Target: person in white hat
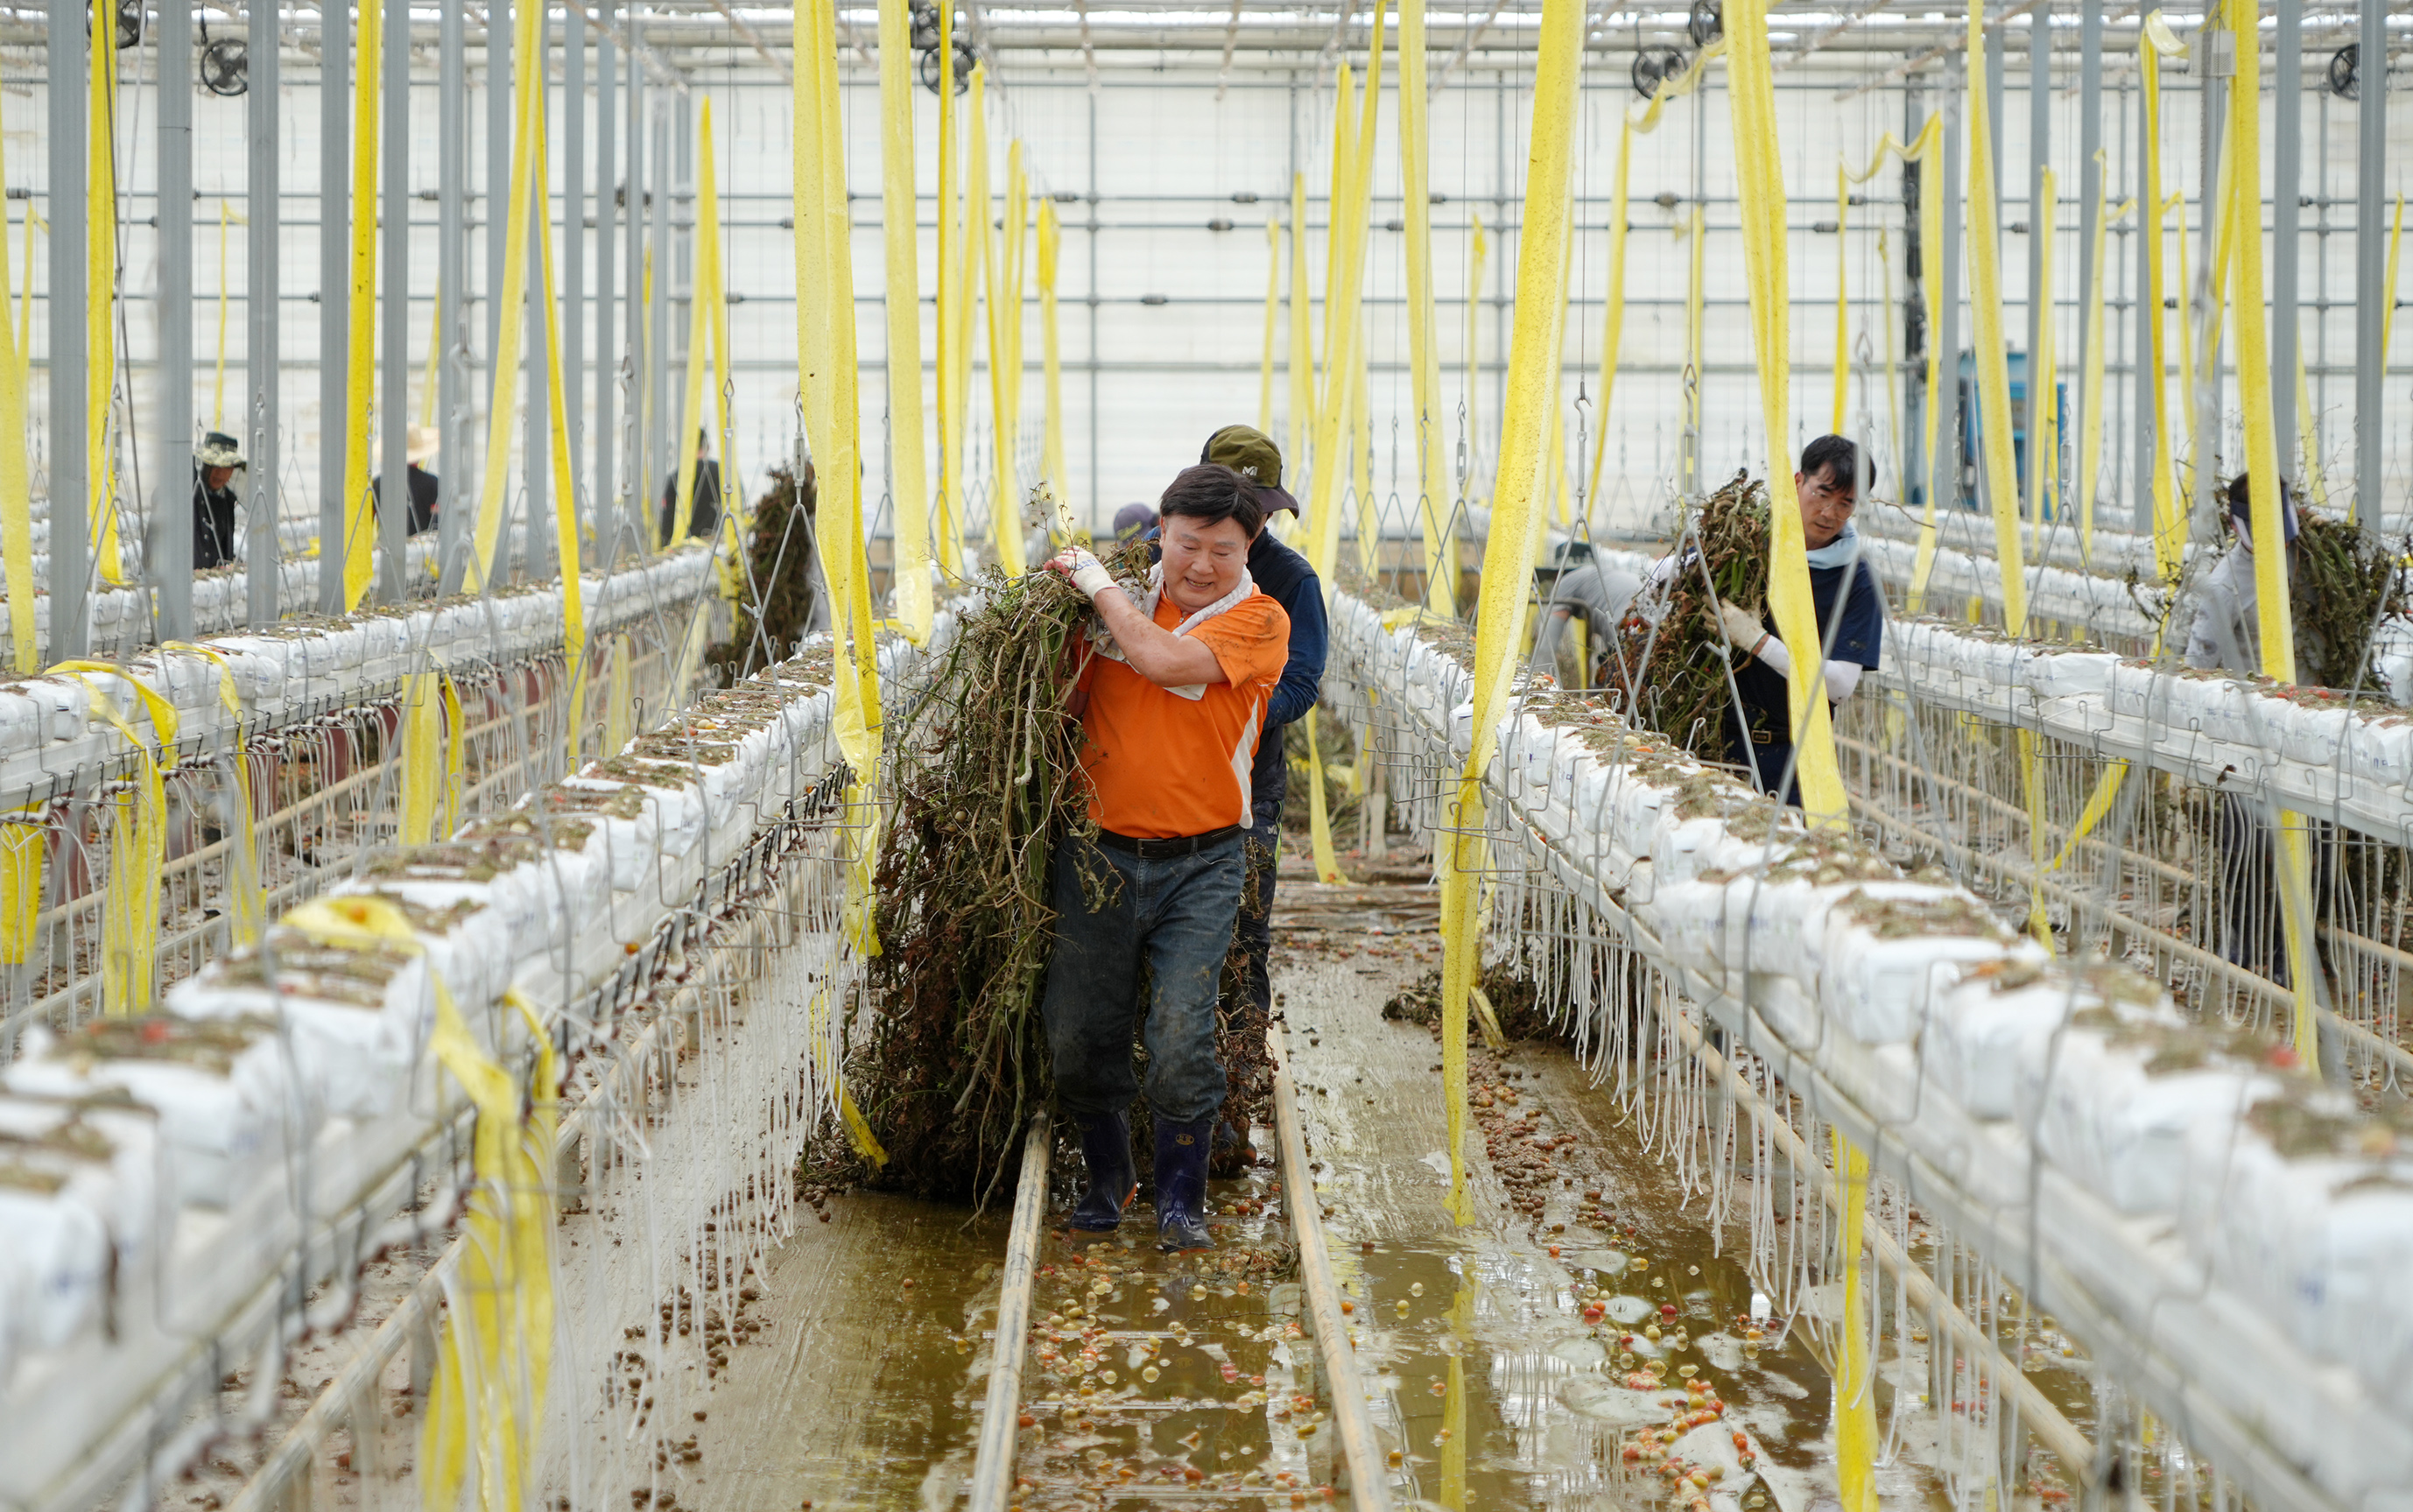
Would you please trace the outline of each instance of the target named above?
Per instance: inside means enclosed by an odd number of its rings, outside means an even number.
[[[440,480],[422,467],[438,452],[438,434],[434,427],[413,426],[407,433],[407,453],[409,505],[406,535],[417,535],[434,527],[440,514],[441,501]],[[372,486],[381,498],[381,481]]]

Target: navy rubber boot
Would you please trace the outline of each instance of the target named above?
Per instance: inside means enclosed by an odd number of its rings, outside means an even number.
[[[1137,1183],[1132,1157],[1129,1122],[1126,1115],[1118,1113],[1082,1119],[1082,1143],[1088,1184],[1070,1220],[1073,1228],[1092,1232],[1110,1232],[1118,1227],[1121,1212],[1135,1198]]]
[[[1172,1253],[1214,1247],[1205,1221],[1206,1168],[1215,1119],[1211,1117],[1190,1124],[1175,1124],[1159,1119],[1156,1124],[1154,1178],[1160,1250]]]

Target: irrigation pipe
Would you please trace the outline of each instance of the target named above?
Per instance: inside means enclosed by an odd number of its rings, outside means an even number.
[[[1044,1111],[1032,1119],[1027,1137],[1009,1236],[992,1344],[992,1363],[969,1498],[970,1512],[1003,1512],[1014,1480],[1022,1371],[1042,1227],[1047,1203],[1047,1178],[1051,1143],[1051,1120]]]

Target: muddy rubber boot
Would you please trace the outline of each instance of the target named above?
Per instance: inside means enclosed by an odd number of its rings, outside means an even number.
[[[1175,1124],[1159,1119],[1156,1124],[1154,1176],[1160,1250],[1169,1253],[1213,1248],[1205,1220],[1206,1168],[1214,1120],[1211,1117],[1192,1123]]]
[[[1070,1220],[1072,1228],[1092,1232],[1111,1232],[1118,1227],[1122,1210],[1135,1198],[1137,1184],[1132,1157],[1129,1121],[1125,1115],[1118,1113],[1082,1119],[1082,1145],[1088,1183]]]

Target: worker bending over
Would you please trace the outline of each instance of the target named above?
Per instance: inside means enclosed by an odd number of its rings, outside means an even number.
[[[1088,1184],[1071,1220],[1076,1229],[1112,1231],[1137,1190],[1126,1109],[1141,1090],[1132,1069],[1132,1027],[1143,964],[1152,983],[1142,1036],[1149,1060],[1145,1090],[1155,1128],[1154,1169],[1159,1245],[1169,1252],[1210,1247],[1203,1208],[1210,1139],[1227,1085],[1215,1050],[1219,977],[1233,937],[1245,870],[1241,838],[1253,820],[1251,774],[1270,693],[1284,669],[1290,624],[1281,606],[1253,585],[1246,562],[1266,516],[1256,485],[1230,467],[1206,463],[1183,470],[1160,499],[1161,558],[1144,585],[1120,586],[1088,551],[1073,547],[1049,562],[1092,599],[1101,623],[1073,697],[1086,734],[1080,763],[1090,784],[1097,837],[1068,836],[1052,858],[1051,904],[1059,917],[1042,1002],[1058,1102],[1080,1129]]]
[[[1806,445],[1794,482],[1802,521],[1815,617],[1824,650],[1821,689],[1831,708],[1853,694],[1864,672],[1877,669],[1880,660],[1884,606],[1870,566],[1860,559],[1859,540],[1851,521],[1865,475],[1860,449],[1847,438],[1829,434]],[[1793,660],[1767,611],[1758,616],[1728,601],[1720,605],[1721,622],[1729,640],[1746,655],[1734,673],[1739,709],[1730,704],[1725,716],[1728,758],[1747,771],[1762,793],[1784,792],[1785,803],[1800,807],[1788,688]]]

